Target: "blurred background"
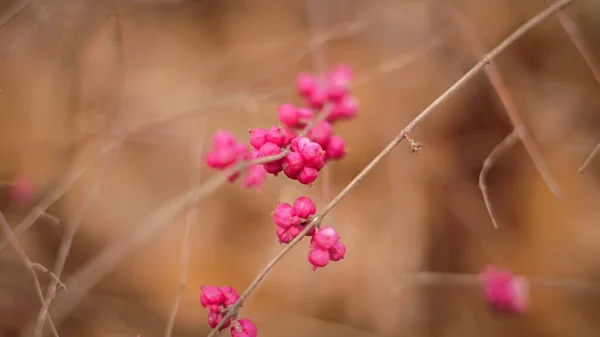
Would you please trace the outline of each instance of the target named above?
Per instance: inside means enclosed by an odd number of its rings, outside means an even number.
[[[487,52],[551,2],[539,0],[366,1],[352,0],[188,0],[13,0],[0,2],[0,210],[16,232],[29,227],[18,240],[31,261],[51,270],[59,269],[68,291],[59,290],[49,309],[60,336],[164,336],[180,282],[182,246],[192,237],[187,286],[183,292],[171,336],[201,336],[209,333],[197,286],[201,284],[231,285],[241,292],[279,249],[270,214],[277,201],[292,202],[300,195],[308,195],[323,208],[403,127],[478,61],[480,54],[459,23],[465,22]],[[533,141],[539,149],[564,197],[558,201],[544,182],[521,142],[502,153],[489,173],[488,188],[500,229],[494,230],[477,183],[484,158],[513,130],[505,108],[483,71],[416,128],[412,136],[424,146],[419,155],[412,154],[408,145],[400,144],[324,221],[337,229],[349,250],[344,260],[313,272],[307,260],[307,244],[302,242],[276,266],[245,304],[240,314],[257,322],[260,336],[599,336],[600,296],[594,282],[600,277],[600,157],[581,174],[577,170],[600,140],[600,84],[556,16],[552,16],[509,47],[494,63]],[[284,102],[301,103],[294,90],[294,78],[298,71],[322,72],[339,63],[351,64],[356,74],[352,89],[361,106],[357,119],[337,125],[334,130],[346,139],[350,152],[344,160],[331,165],[311,188],[270,176],[261,191],[244,190],[237,184],[227,184],[200,201],[190,214],[183,213],[159,230],[153,230],[152,214],[194,185],[215,175],[200,162],[215,129],[229,129],[242,139],[250,128],[277,124],[276,106]],[[477,273],[487,264],[495,264],[527,276],[547,280],[578,280],[579,287],[532,287],[530,311],[519,317],[497,316],[484,306],[480,288],[416,282],[409,276],[422,272]],[[4,235],[0,255],[0,335],[27,336],[41,309],[31,275]],[[593,0],[577,0],[563,12],[576,23],[594,58],[600,59],[600,2]],[[14,181],[30,182],[34,200],[18,204],[10,195]],[[36,266],[44,294],[53,278]]]

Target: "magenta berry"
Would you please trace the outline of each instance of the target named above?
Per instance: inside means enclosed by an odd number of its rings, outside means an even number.
[[[240,297],[238,293],[230,286],[224,286],[220,288],[225,297],[225,301],[224,302],[225,306],[230,306],[236,303],[237,301]]]
[[[328,99],[328,92],[321,88],[316,88],[308,97],[308,105],[313,108],[319,110],[323,108]]]
[[[281,172],[283,171],[283,168],[281,160],[277,160],[275,161],[269,162],[262,165],[263,168],[267,173],[272,174],[276,176]]]
[[[309,252],[308,258],[309,262],[313,265],[313,271],[319,268],[325,267],[329,262],[330,260],[330,254],[328,250],[320,248],[312,248]]]
[[[208,315],[208,323],[211,328],[216,328],[219,323],[224,317],[225,315],[221,313],[213,311],[210,311]],[[229,327],[231,324],[232,319],[230,317],[220,329],[220,331],[221,331]]]
[[[278,126],[274,126],[269,129],[269,130],[266,135],[266,141],[274,144],[280,147],[284,146],[284,145],[286,141],[286,136],[282,128]]]
[[[307,144],[311,143],[311,140],[305,137],[299,137],[301,136],[294,138],[291,142],[291,150],[297,152],[301,152]]]
[[[326,148],[327,157],[329,158],[336,159],[340,159],[344,157],[346,153],[346,150],[345,143],[344,139],[340,136],[334,135],[336,136],[332,136]]]
[[[300,223],[300,219],[296,215],[292,206],[287,203],[278,203],[272,213],[273,220],[277,226],[286,229],[294,225],[298,225]]]
[[[297,137],[297,136],[292,130],[288,128],[284,128],[283,131],[285,135],[285,142],[284,146],[286,146],[290,145],[293,139]]]
[[[262,184],[266,178],[266,172],[262,165],[253,165],[248,168],[245,178],[241,184],[246,188],[260,188]]]
[[[357,100],[350,96],[345,96],[335,104],[329,116],[328,115],[328,120],[331,122],[335,121],[339,119],[349,119],[355,117],[357,113],[358,109],[358,104]]]
[[[498,312],[509,313],[522,313],[527,310],[529,303],[528,284],[526,279],[520,276],[516,276],[509,272],[489,265],[480,275],[483,282],[484,298],[487,304]]]
[[[304,127],[306,126],[306,122],[309,121],[313,120],[314,116],[314,114],[312,110],[308,108],[303,107],[297,109],[297,113],[298,113],[300,118],[300,122],[297,127]]]
[[[277,145],[274,143],[270,142],[266,142],[259,150],[260,157],[268,157],[277,155],[281,153],[281,148]]]
[[[302,227],[298,225],[293,225],[286,229],[281,227],[277,227],[276,231],[276,235],[277,235],[280,243],[285,244],[289,243],[294,239],[301,233],[302,229]]]
[[[310,130],[307,135],[309,139],[321,145],[321,147],[326,148],[333,134],[333,129],[331,125],[328,121],[320,121],[314,125]]]
[[[298,126],[301,117],[296,107],[290,104],[285,103],[278,107],[278,117],[280,122],[286,126],[292,128]]]
[[[290,152],[282,159],[282,164],[284,169],[284,173],[289,177],[297,177],[304,167],[303,157],[297,152]]]
[[[311,243],[314,247],[323,249],[328,250],[334,247],[336,243],[338,243],[340,238],[336,231],[331,227],[324,227],[317,230],[315,234],[312,238]]]
[[[230,132],[222,130],[217,130],[215,134],[213,136],[213,148],[218,149],[234,147],[235,146],[237,142],[235,138]]]
[[[346,251],[346,246],[342,243],[338,241],[334,246],[329,249],[331,262],[332,261],[338,261],[344,258]]]
[[[312,184],[316,179],[318,175],[318,171],[316,169],[309,167],[304,167],[303,169],[298,175],[296,179],[301,183],[305,185],[312,185]]]
[[[352,76],[352,71],[348,66],[344,65],[339,65],[331,70],[328,76],[327,81],[327,86],[328,96],[330,100],[336,101],[342,98],[347,94],[350,83]]]
[[[316,206],[314,202],[309,198],[304,196],[300,196],[302,197],[297,198],[293,206],[294,214],[303,219],[307,219],[308,218],[316,213]]]
[[[225,300],[225,296],[220,288],[215,286],[200,286],[201,292],[200,298],[201,304],[205,307],[212,305],[218,305],[222,304]]]
[[[305,166],[313,168],[320,170],[324,166],[325,160],[325,152],[322,147],[318,143],[314,142],[310,142],[301,149],[300,153],[303,159]]]
[[[262,128],[256,128],[249,131],[250,135],[250,143],[253,148],[258,150],[259,149],[267,142],[266,138],[267,132],[267,130]]]
[[[296,79],[296,86],[298,93],[305,97],[309,97],[318,87],[317,82],[315,78],[312,74],[304,73],[299,73]]]
[[[241,319],[235,322],[234,322],[231,328],[231,337],[257,337],[257,328],[255,324],[251,320],[247,319]]]

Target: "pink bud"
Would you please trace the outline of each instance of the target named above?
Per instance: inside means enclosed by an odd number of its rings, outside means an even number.
[[[346,246],[342,243],[338,241],[333,247],[329,249],[331,262],[332,261],[338,261],[344,258],[346,251]]]
[[[287,229],[291,226],[300,224],[300,219],[295,215],[293,207],[287,203],[283,203],[279,202],[276,206],[272,214],[273,219],[276,225],[282,228]]]
[[[256,149],[260,149],[266,142],[266,140],[267,130],[261,128],[250,129],[250,143],[252,147]]]
[[[225,286],[221,287],[221,289],[225,297],[224,305],[229,306],[235,304],[240,297],[238,293],[230,286]]]
[[[282,128],[278,126],[272,126],[267,133],[266,138],[267,142],[269,142],[273,143],[279,147],[285,146],[284,145],[286,141],[286,136]]]
[[[225,297],[223,293],[219,287],[213,286],[200,286],[201,293],[200,296],[200,300],[203,307],[207,307],[209,305],[219,305],[225,302]]]
[[[332,125],[327,121],[321,121],[312,126],[312,127],[307,134],[308,138],[322,146],[324,148],[326,148],[328,144],[333,133]]]
[[[331,249],[338,242],[340,238],[336,231],[331,227],[324,227],[317,230],[311,241],[311,246],[327,250]]]
[[[266,142],[259,150],[260,157],[268,157],[277,155],[281,153],[281,148],[277,145],[271,142]]]
[[[327,91],[326,91],[321,88],[316,88],[310,95],[308,98],[308,103],[312,108],[317,109],[322,109],[326,102],[328,98],[328,94]]]
[[[308,258],[309,262],[313,265],[313,270],[314,272],[317,268],[321,268],[324,267],[329,263],[330,259],[330,254],[328,250],[326,250],[319,248],[312,248],[309,253]]]
[[[262,184],[266,178],[266,172],[262,165],[253,165],[248,168],[245,178],[241,184],[246,188],[260,188]]]
[[[257,337],[257,328],[255,324],[249,319],[241,319],[234,323],[231,329],[231,337]]]
[[[284,173],[289,177],[295,179],[302,170],[304,168],[304,164],[302,156],[297,152],[290,152],[283,158],[282,162]]]
[[[302,230],[302,227],[298,225],[294,225],[286,229],[281,227],[277,227],[276,231],[276,235],[277,235],[280,243],[285,244],[289,243],[299,235]]]
[[[213,148],[218,149],[233,147],[236,145],[237,141],[233,135],[230,132],[222,130],[217,130],[213,136]]]
[[[291,142],[291,150],[297,152],[301,152],[306,145],[312,142],[311,141],[311,140],[305,137],[299,137],[301,136],[294,138]]]
[[[299,73],[296,79],[296,86],[298,93],[305,97],[309,97],[317,88],[317,82],[315,78],[312,74],[306,73]]]
[[[316,206],[314,202],[309,198],[305,196],[300,196],[302,197],[297,198],[293,206],[294,211],[297,216],[303,219],[306,219],[316,213]]]
[[[316,169],[308,167],[304,167],[302,171],[299,174],[296,179],[302,184],[311,186],[312,184],[316,179],[318,175],[318,171]]]
[[[334,159],[340,159],[344,157],[346,153],[345,143],[344,139],[340,136],[332,136],[326,148],[326,152],[328,157]]]
[[[325,152],[322,147],[318,143],[314,142],[310,142],[303,147],[300,153],[306,166],[314,168],[320,170],[324,166],[325,162]]]
[[[280,122],[290,128],[297,127],[299,123],[300,118],[301,118],[296,107],[290,104],[286,104],[279,105],[278,112],[278,117]]]

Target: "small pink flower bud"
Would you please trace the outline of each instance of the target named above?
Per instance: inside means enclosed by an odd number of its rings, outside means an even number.
[[[300,152],[304,162],[305,166],[311,167],[320,170],[324,166],[325,160],[325,152],[322,147],[318,143],[314,142],[310,142],[304,146]]]
[[[241,319],[236,321],[231,328],[231,337],[257,337],[257,328],[255,324],[249,319]]]
[[[331,262],[332,261],[338,261],[344,258],[346,251],[346,246],[342,243],[338,241],[333,247],[329,249]]]
[[[225,297],[225,301],[224,302],[225,306],[230,306],[236,303],[237,301],[240,297],[238,293],[230,286],[224,286],[220,288]]]
[[[340,159],[344,157],[346,153],[345,143],[344,139],[340,136],[332,136],[326,148],[326,152],[328,157],[334,159]]]
[[[316,213],[316,206],[314,202],[309,198],[305,196],[300,196],[302,197],[297,198],[293,206],[294,212],[299,218],[306,219]]]
[[[260,157],[268,157],[277,155],[281,153],[281,148],[277,145],[274,143],[270,142],[266,142],[259,150]]]
[[[302,170],[304,168],[304,164],[302,156],[297,152],[290,152],[283,158],[282,163],[286,176],[290,177],[290,176],[295,178]]]
[[[308,167],[304,167],[302,171],[299,174],[296,179],[302,184],[311,186],[312,184],[316,179],[318,175],[318,171],[316,169]]]
[[[299,152],[301,152],[306,145],[312,142],[311,141],[311,140],[305,137],[299,137],[301,136],[294,138],[291,142],[291,147],[292,151]]]
[[[256,128],[249,131],[250,135],[250,143],[253,148],[258,150],[259,149],[267,142],[266,138],[267,132],[267,130],[263,128]]]
[[[217,326],[224,317],[225,315],[221,313],[210,311],[208,315],[208,325],[213,329],[217,327]],[[231,325],[231,318],[229,318],[226,322],[221,328],[220,331],[227,328]]]
[[[322,109],[328,99],[328,92],[321,88],[316,88],[310,95],[308,98],[308,103],[312,108],[317,109]]]
[[[276,232],[277,237],[278,235],[279,243],[285,244],[289,243],[299,235],[302,230],[302,227],[298,225],[294,225],[286,229],[281,227],[277,227]]]
[[[245,177],[242,183],[243,187],[248,188],[260,188],[262,184],[266,178],[266,172],[262,165],[253,165],[248,168]]]
[[[290,104],[285,104],[279,105],[278,112],[278,117],[280,122],[290,128],[297,127],[299,123],[301,117],[296,107]]]
[[[272,126],[267,133],[266,138],[267,142],[269,142],[273,143],[279,147],[285,146],[284,145],[286,141],[286,136],[282,128],[278,126]]]
[[[313,265],[313,270],[314,272],[317,268],[321,268],[324,267],[329,263],[330,259],[330,255],[329,251],[324,249],[318,248],[312,248],[309,252],[308,258],[309,262]]]
[[[327,250],[331,249],[338,242],[340,238],[336,231],[331,227],[324,227],[317,230],[311,241],[311,246]]]
[[[272,214],[273,219],[276,225],[279,227],[286,229],[294,225],[298,225],[300,223],[300,219],[295,215],[293,207],[287,203],[283,203],[279,202],[276,206]]]
[[[315,78],[312,74],[306,73],[299,73],[296,79],[296,86],[298,93],[305,97],[309,97],[317,88],[317,82]]]
[[[320,121],[314,125],[309,131],[307,135],[309,139],[321,145],[321,147],[326,148],[333,134],[333,130],[331,124],[327,121]]]
[[[213,148],[216,149],[228,148],[233,147],[236,145],[237,141],[233,135],[230,132],[222,130],[217,130],[213,136]]]
[[[203,307],[206,307],[210,305],[219,305],[225,302],[225,297],[223,293],[219,287],[213,286],[200,286],[201,293],[200,296],[200,300]]]

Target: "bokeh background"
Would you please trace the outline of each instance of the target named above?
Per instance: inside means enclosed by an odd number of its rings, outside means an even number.
[[[192,235],[188,277],[172,336],[202,336],[209,332],[197,285],[205,284],[231,285],[241,291],[279,250],[270,213],[278,200],[291,202],[300,195],[310,195],[322,208],[410,121],[479,59],[459,28],[457,16],[468,22],[487,51],[551,2],[539,0],[368,1],[350,0],[188,0],[14,0],[0,2],[0,181],[0,209],[14,229],[41,201],[51,215],[41,216],[19,240],[30,260],[53,271],[63,238],[77,228],[61,279],[73,288],[59,291],[49,310],[61,336],[163,336],[180,280],[183,239]],[[512,129],[504,107],[483,72],[444,103],[411,134],[425,146],[419,155],[412,154],[408,145],[402,143],[327,217],[326,224],[336,227],[349,249],[345,259],[313,273],[306,259],[306,243],[301,243],[273,270],[246,303],[241,313],[257,322],[260,336],[597,336],[600,332],[598,282],[600,247],[600,157],[582,175],[576,171],[600,140],[600,85],[557,18],[553,15],[510,47],[494,62],[519,112],[564,196],[560,201],[553,196],[520,143],[501,155],[489,173],[488,188],[501,229],[494,230],[477,183],[483,160]],[[353,90],[361,105],[358,119],[335,126],[350,148],[347,158],[330,166],[311,189],[281,178],[269,177],[261,192],[244,190],[237,184],[223,186],[215,193],[199,200],[193,215],[181,214],[165,228],[144,239],[132,234],[149,225],[148,217],[173,198],[214,175],[200,161],[214,131],[221,127],[246,138],[248,128],[277,124],[276,107],[283,102],[300,103],[292,88],[298,71],[322,71],[340,62],[352,65],[356,74]],[[478,287],[419,282],[410,277],[421,272],[477,273],[487,264],[495,264],[536,279],[577,281],[578,286],[532,287],[530,312],[518,317],[497,316],[485,307]],[[5,238],[0,261],[0,335],[24,336],[35,322],[40,308],[32,278]],[[566,9],[596,59],[600,59],[600,2],[593,0],[578,0]],[[23,206],[10,199],[10,184],[15,178],[32,181],[36,200]],[[44,293],[52,278],[39,271]],[[185,224],[193,221],[191,235]]]

